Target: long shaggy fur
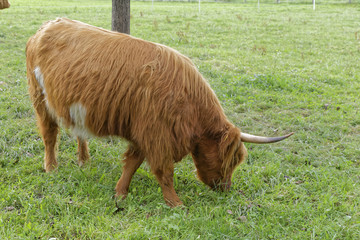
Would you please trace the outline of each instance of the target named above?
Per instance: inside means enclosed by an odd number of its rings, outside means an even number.
[[[10,4],[8,0],[0,0],[0,10],[3,9],[11,7],[10,6]]]
[[[219,154],[213,158],[225,160],[221,164],[224,174],[231,165],[231,173],[235,165],[243,160],[244,156],[234,160],[236,149],[241,148],[240,131],[227,120],[217,98],[207,82],[189,59],[173,49],[162,45],[146,41],[123,34],[113,32],[68,19],[63,18],[45,23],[28,42],[26,51],[29,92],[39,119],[49,118],[56,122],[61,122],[67,127],[71,128],[75,125],[70,113],[70,105],[81,104],[86,110],[85,126],[92,135],[100,137],[107,136],[118,136],[126,139],[145,156],[153,171],[165,171],[170,162],[177,162],[191,152],[195,152],[202,139],[213,139]],[[34,71],[38,67],[42,72],[43,87],[39,82]]]

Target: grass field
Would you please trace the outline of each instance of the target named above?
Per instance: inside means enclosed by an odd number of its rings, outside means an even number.
[[[126,150],[126,142],[118,139],[93,139],[89,141],[91,164],[83,168],[77,166],[76,141],[69,131],[61,130],[58,159],[60,165],[57,171],[47,175],[43,170],[43,144],[36,126],[34,114],[27,91],[24,49],[27,39],[34,34],[43,22],[58,17],[67,17],[110,29],[111,9],[110,1],[40,1],[14,0],[10,9],[0,11],[0,239],[271,239],[360,239],[360,115],[359,111],[360,75],[360,4],[321,4],[314,12],[310,4],[263,4],[259,10],[255,4],[202,3],[200,15],[196,3],[169,3],[131,2],[131,35],[170,46],[191,58],[210,83],[220,100],[230,120],[245,132],[261,135],[279,135],[294,131],[295,135],[283,142],[270,145],[247,144],[250,158],[234,173],[232,190],[226,193],[214,192],[197,180],[194,166],[190,157],[186,157],[175,169],[175,189],[186,207],[171,209],[165,205],[159,185],[146,164],[142,165],[133,178],[128,199],[116,203],[113,197],[115,185],[122,172],[121,154]]]

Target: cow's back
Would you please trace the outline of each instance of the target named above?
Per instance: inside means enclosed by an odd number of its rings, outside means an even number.
[[[189,59],[171,48],[132,37],[128,35],[109,31],[78,22],[66,19],[58,19],[44,24],[34,36],[29,39],[27,46],[27,62],[28,74],[32,72],[37,75],[37,81],[28,84],[38,84],[43,90],[49,110],[68,127],[73,128],[75,134],[80,135],[84,132],[89,135],[104,136],[113,135],[125,137],[129,140],[139,143],[152,141],[150,136],[160,136],[153,141],[162,142],[171,140],[171,145],[180,140],[186,144],[195,133],[194,129],[198,126],[199,105],[202,109],[212,105],[220,106],[214,93]],[[39,81],[40,75],[43,82]]]

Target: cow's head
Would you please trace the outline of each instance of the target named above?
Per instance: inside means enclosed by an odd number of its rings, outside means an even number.
[[[231,185],[231,178],[235,169],[240,163],[244,161],[247,156],[247,150],[243,143],[244,142],[248,142],[261,144],[272,143],[284,140],[293,134],[293,133],[278,137],[265,137],[253,135],[245,133],[241,133],[239,129],[231,125],[226,128],[226,130],[214,137],[203,137],[195,146],[192,152],[192,156],[196,166],[198,175],[201,181],[202,181],[213,189],[228,190]]]
[[[235,169],[247,156],[247,151],[241,140],[241,134],[238,128],[232,126],[224,132],[215,138],[202,138],[192,152],[193,159],[197,168],[198,178],[213,189],[228,190],[231,185],[231,178]]]

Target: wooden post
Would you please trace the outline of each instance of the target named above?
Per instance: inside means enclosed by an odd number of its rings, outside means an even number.
[[[117,31],[123,33],[130,34],[130,0],[112,0],[112,29],[113,31]]]

